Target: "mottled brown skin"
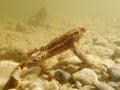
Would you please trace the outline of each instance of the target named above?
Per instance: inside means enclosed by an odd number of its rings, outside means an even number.
[[[86,31],[83,27],[81,28],[79,28],[73,29],[69,31],[55,39],[50,42],[45,46],[40,47],[39,49],[35,49],[27,53],[28,56],[31,57],[31,55],[37,52],[39,52],[39,54],[33,58],[33,60],[25,62],[22,63],[17,66],[11,74],[11,75],[8,81],[2,90],[7,90],[11,88],[16,87],[18,82],[19,81],[15,80],[14,75],[13,77],[14,73],[19,69],[17,68],[21,68],[21,69],[25,67],[29,67],[28,68],[35,65],[42,65],[42,61],[43,62],[47,59],[66,50],[70,49],[77,55],[75,51],[74,44],[74,42],[78,42],[78,41],[83,35]]]
[[[32,50],[32,52],[29,52],[28,56],[31,57],[31,55],[39,51],[40,53],[36,56],[34,57],[32,61],[26,62],[21,63],[21,64],[18,66],[22,68],[25,67],[30,67],[34,65],[42,65],[40,64],[49,58],[56,55],[57,54],[58,54],[69,49],[72,49],[72,51],[75,51],[74,48],[75,50],[74,46],[74,42],[78,42],[79,39],[82,38],[82,37],[86,30],[83,28],[76,28],[78,29],[73,29],[67,32],[61,36],[60,36],[57,38],[49,42],[46,46],[42,46],[42,47],[38,49]]]

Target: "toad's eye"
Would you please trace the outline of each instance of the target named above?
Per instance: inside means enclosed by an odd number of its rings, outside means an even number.
[[[73,38],[74,37],[78,36],[79,33],[78,32],[74,32],[73,34]]]

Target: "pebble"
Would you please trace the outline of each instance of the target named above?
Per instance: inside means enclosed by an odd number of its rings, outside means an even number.
[[[70,73],[71,74],[72,74],[78,71],[78,67],[71,64],[70,64],[66,66],[64,70]]]
[[[112,50],[115,50],[118,46],[112,43],[110,43],[106,45],[106,47]]]
[[[28,85],[26,85],[26,87],[24,86],[25,87],[25,90],[45,90],[44,87],[42,80],[40,79],[39,78],[35,79],[29,82],[29,84]],[[30,86],[28,87],[28,85]],[[27,83],[26,84],[27,84]],[[25,84],[24,84],[25,85]]]
[[[50,85],[49,90],[59,90],[59,86],[56,81],[52,80],[49,85],[49,87]]]
[[[120,40],[116,41],[113,43],[118,46],[120,46]]]
[[[98,81],[98,77],[95,72],[90,69],[86,68],[84,68],[84,69],[73,74],[72,77],[74,81],[79,81],[84,83],[90,85],[94,84],[94,82]]]
[[[40,75],[41,71],[41,68],[38,66],[33,66],[31,67],[30,67],[28,71],[29,73],[33,73],[37,75],[37,76]]]
[[[120,47],[119,47],[115,49],[114,54],[114,58],[117,59],[115,58],[120,58]]]
[[[114,82],[115,81],[111,81],[107,83],[109,85],[115,88],[119,87],[118,83]]]
[[[21,71],[20,75],[23,77],[24,76],[28,74],[29,73],[28,70],[30,70],[26,67],[24,67]]]
[[[101,64],[106,67],[109,68],[113,66],[114,64],[115,66],[115,62],[113,60],[109,59],[103,59],[105,60],[101,60],[100,63]]]
[[[106,46],[108,44],[108,40],[104,39],[100,39],[96,40],[94,44],[97,45]]]
[[[112,66],[112,67],[108,69],[110,76],[111,80],[116,81],[120,81],[120,66],[119,65],[116,65]]]
[[[55,72],[55,76],[56,80],[60,82],[60,83],[64,83],[70,80],[71,76],[72,75],[67,72],[60,69],[57,69]]]
[[[85,85],[78,90],[95,90],[97,89],[93,86],[87,85]]]
[[[120,58],[118,58],[114,60],[116,64],[120,64]]]
[[[81,83],[78,81],[77,80],[75,84],[78,89],[80,89],[82,87],[82,83]]]
[[[105,83],[103,83],[99,81],[98,81],[96,82],[95,83],[96,88],[97,86],[97,90],[116,90],[114,88],[109,85]]]
[[[77,56],[72,56],[67,58],[66,58],[58,63],[60,64],[58,65],[68,65],[69,64],[78,65],[82,62],[81,61]]]
[[[96,64],[100,62],[101,60],[101,58],[95,55],[88,54],[86,55],[88,58],[90,63],[95,63],[93,64],[97,63]]]
[[[110,49],[102,46],[95,46],[95,45],[91,47],[86,51],[86,53],[96,55],[101,57],[106,56],[113,56],[114,53],[113,50]]]

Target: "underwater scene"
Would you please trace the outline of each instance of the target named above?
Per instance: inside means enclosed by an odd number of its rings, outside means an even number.
[[[0,0],[0,90],[120,90],[120,0],[58,0]]]

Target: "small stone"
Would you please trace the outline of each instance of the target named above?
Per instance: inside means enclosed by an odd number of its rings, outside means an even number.
[[[26,88],[24,90],[45,90],[42,80],[38,78],[33,80],[29,81],[29,84],[28,83],[24,83],[24,87]],[[28,84],[28,85],[26,85],[26,87],[25,87],[25,84]],[[29,85],[29,86],[28,86]]]
[[[109,84],[107,85],[109,85],[115,88],[119,87],[118,83],[114,82],[115,81],[111,81],[107,83]]]
[[[82,86],[82,84],[78,81],[77,80],[75,84],[78,89],[80,89]]]
[[[114,53],[113,50],[110,49],[102,46],[93,46],[89,48],[86,52],[87,54],[91,54],[102,57],[105,56],[113,56]]]
[[[110,69],[109,67],[109,72],[111,79],[111,80],[116,81],[120,81],[120,66],[119,65],[116,65],[112,66]]]
[[[115,41],[114,44],[118,46],[120,46],[120,39],[119,41]]]
[[[64,83],[70,80],[71,76],[69,73],[60,69],[58,69],[55,71],[55,75],[56,81],[57,79],[60,83]]]
[[[35,88],[29,90],[43,90],[43,89],[39,87],[35,87]]]
[[[26,76],[24,75],[28,74],[28,68],[26,67],[24,67],[21,71],[20,75],[22,76]]]
[[[94,82],[98,81],[98,77],[95,72],[90,69],[86,68],[82,70],[73,74],[72,77],[74,81],[79,81],[84,83],[87,84],[91,85],[95,83]]]
[[[120,47],[116,48],[116,50],[114,52],[114,58],[117,59],[115,58],[120,58]]]
[[[89,58],[89,62],[92,63],[96,64],[100,62],[101,61],[100,57],[99,57],[95,55],[88,54],[87,57]]]
[[[85,85],[78,90],[96,90],[95,86]]]
[[[97,90],[116,90],[114,88],[109,85],[105,83],[103,83],[99,81],[98,81],[94,83],[97,88]]]
[[[101,60],[100,63],[101,64],[106,67],[109,68],[113,66],[114,64],[115,66],[115,62],[113,60],[109,59],[103,59],[105,60]]]
[[[66,58],[58,63],[60,64],[58,65],[68,65],[69,64],[78,65],[82,62],[81,61],[77,56],[72,56],[67,58]]]
[[[69,66],[68,64],[64,70],[70,73],[71,74],[72,74],[78,71],[78,67],[71,64],[69,64]]]
[[[96,41],[95,42],[96,45],[106,46],[108,43],[109,42],[105,39],[99,39]]]
[[[102,61],[104,59],[113,59],[113,56],[105,56],[101,57]]]
[[[112,43],[111,43],[107,44],[106,48],[107,47],[112,50],[115,50],[118,46]]]
[[[38,66],[34,66],[30,67],[28,71],[29,73],[33,73],[37,75],[40,75],[41,71],[41,68]]]
[[[120,58],[118,58],[114,60],[116,64],[120,64]]]
[[[49,90],[60,90],[59,87],[59,86],[55,80],[52,80],[49,85]]]
[[[41,77],[47,80],[49,78],[48,75],[44,74],[41,76]]]

